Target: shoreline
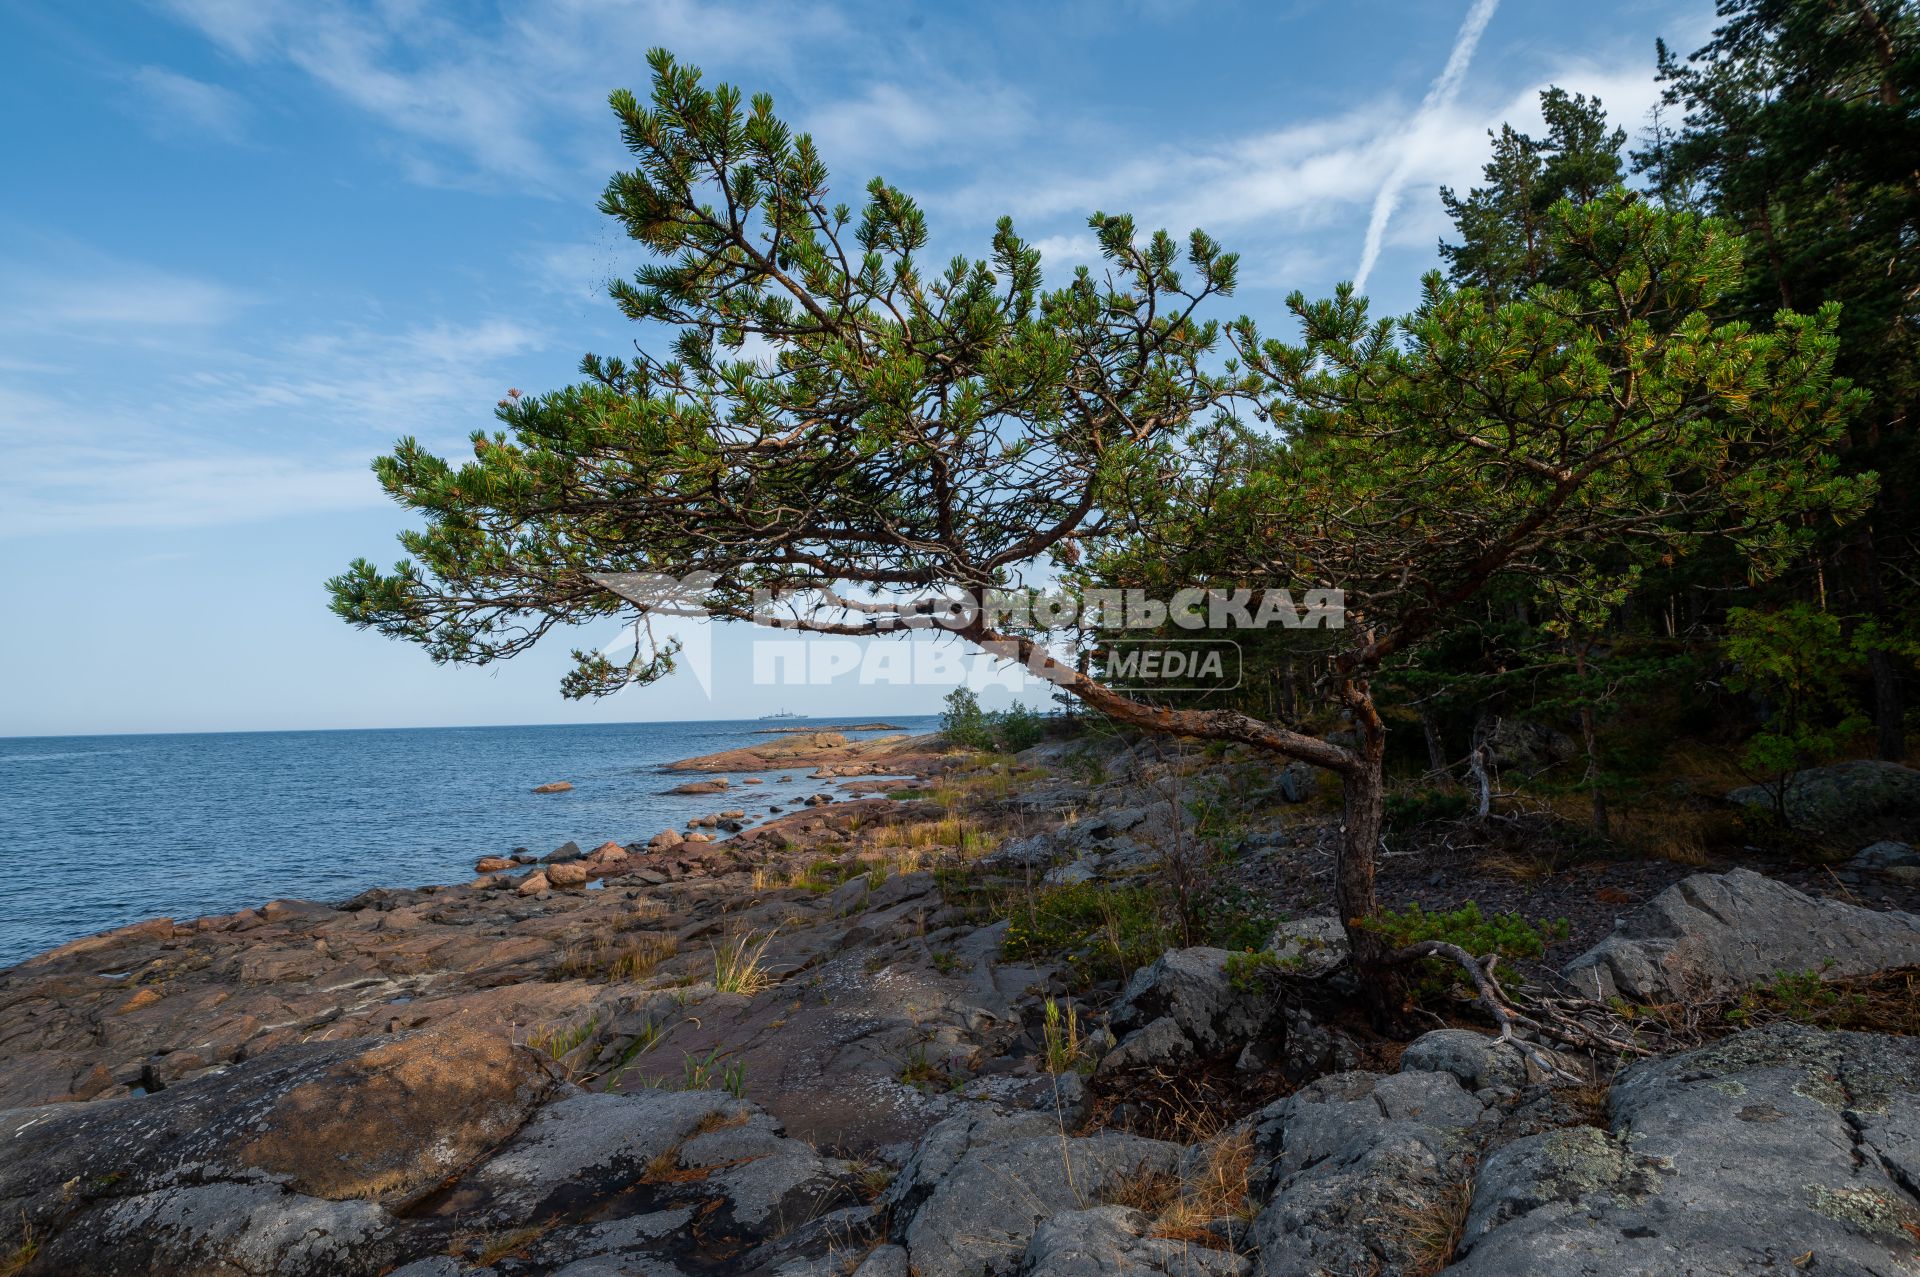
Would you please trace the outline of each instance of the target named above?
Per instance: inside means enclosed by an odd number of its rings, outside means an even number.
[[[698,797],[662,796],[687,776],[663,779],[659,766],[719,749],[784,738],[755,734],[756,723],[748,721],[683,728],[597,726],[591,730],[466,729],[351,733],[242,734],[217,738],[127,737],[26,745],[0,751],[0,793],[7,797],[15,848],[27,848],[32,873],[15,873],[0,889],[0,964],[19,962],[71,940],[164,915],[182,919],[230,912],[277,896],[337,902],[368,888],[451,882],[480,856],[527,846],[542,854],[571,838],[591,847],[612,839],[626,843],[717,809]],[[755,789],[770,805],[809,794],[804,770],[785,786],[769,774]],[[531,789],[554,780],[573,784],[564,794],[534,795]]]
[[[1380,1033],[1357,1014],[1341,973],[1342,929],[1311,893],[1330,873],[1336,809],[1245,753],[1151,752],[1115,738],[1055,738],[1015,756],[933,751],[928,737],[836,745],[801,734],[776,762],[832,798],[717,837],[703,828],[507,861],[466,882],[369,890],[335,904],[285,899],[180,924],[160,918],[71,942],[0,973],[0,1108],[18,1117],[0,1155],[0,1197],[23,1201],[56,1271],[101,1271],[133,1254],[157,1271],[218,1271],[267,1225],[316,1249],[276,1252],[266,1270],[290,1274],[543,1277],[615,1254],[676,1273],[807,1271],[854,1277],[835,1257],[884,1247],[936,1273],[944,1255],[998,1205],[997,1175],[1012,1168],[1036,1194],[1035,1216],[1010,1234],[1015,1252],[1084,1214],[1084,1186],[1243,1156],[1241,1136],[1292,1120],[1387,1122],[1372,1092],[1458,1122],[1442,1172],[1466,1181],[1507,1143],[1577,1128],[1617,1140],[1587,1095],[1612,1075],[1540,1042],[1580,1083],[1542,1078],[1468,1006],[1446,1004],[1439,1026],[1412,1039]],[[1920,920],[1795,891],[1776,877],[1669,862],[1597,864],[1526,881],[1432,849],[1383,861],[1383,900],[1427,899],[1436,910],[1503,885],[1526,918],[1578,903],[1576,924],[1541,955],[1554,968],[1648,932],[1645,920],[1612,932],[1616,916],[1733,929],[1736,959],[1751,935],[1832,939],[1843,977],[1872,972]],[[1236,876],[1220,878],[1190,937],[1164,925],[1172,859],[1226,814]],[[1285,1208],[1283,1191],[1247,1177],[1201,1231],[1211,1254],[1244,1254],[1248,1219]],[[1861,1068],[1920,1067],[1917,1039],[1852,1033]],[[1829,1047],[1743,1035],[1738,1058],[1793,1061]],[[909,773],[907,787],[865,796],[863,770],[883,764]],[[1406,1187],[1397,1179],[1314,1190],[1371,1200]],[[123,1224],[193,1210],[194,1231]],[[1341,1156],[1288,1174],[1325,1177],[1368,1158]],[[1373,1226],[1359,1219],[1327,1225],[1326,1237]],[[1619,972],[1661,968],[1626,954]],[[1064,1152],[1076,1180],[1053,1185]],[[1715,1023],[1709,1043],[1747,1026]]]

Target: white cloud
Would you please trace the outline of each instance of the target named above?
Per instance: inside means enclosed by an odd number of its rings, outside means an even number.
[[[903,158],[915,168],[924,169],[974,160],[984,148],[1003,145],[1025,132],[1033,118],[1022,96],[1009,88],[930,75],[910,86],[885,82],[869,84],[861,93],[809,110],[801,122],[846,187],[849,178],[862,185],[890,160],[898,164]]]
[[[379,505],[385,498],[361,456],[340,451],[303,455],[235,445],[185,428],[179,419],[196,417],[202,407],[185,394],[156,395],[154,403],[106,403],[85,384],[66,394],[44,392],[24,383],[0,384],[0,439],[10,463],[0,470],[0,539],[91,530],[204,526]]]
[[[366,470],[367,456],[404,433],[456,454],[473,428],[491,425],[490,408],[548,341],[542,329],[501,317],[394,327],[344,325],[276,330],[267,303],[221,285],[94,253],[79,246],[42,242],[35,266],[0,260],[0,290],[15,302],[0,315],[0,334],[10,353],[0,364],[0,445],[9,461],[0,471],[0,537],[79,529],[211,525],[378,505],[386,500]]]
[[[1538,93],[1550,84],[1601,97],[1615,123],[1637,135],[1658,95],[1650,58],[1637,46],[1548,61],[1517,88],[1511,71],[1498,83],[1468,84],[1452,101],[1431,104],[1418,128],[1408,127],[1419,107],[1388,95],[1281,127],[1219,138],[1171,138],[1149,149],[1119,142],[1093,147],[1084,138],[1060,139],[1002,160],[988,176],[928,199],[953,221],[977,223],[1007,211],[1040,243],[1066,244],[1090,211],[1132,212],[1143,227],[1205,228],[1243,256],[1242,279],[1245,286],[1329,286],[1363,250],[1370,208],[1395,169],[1405,195],[1381,236],[1382,249],[1421,250],[1430,261],[1435,240],[1451,231],[1435,193],[1443,185],[1466,187],[1478,182],[1489,153],[1487,131],[1504,121],[1539,131]]]
[[[1058,271],[1068,271],[1081,265],[1095,265],[1102,259],[1098,241],[1089,233],[1043,236],[1032,241],[1030,245],[1041,253],[1042,267],[1051,277]]]
[[[382,443],[403,433],[419,435],[443,448],[461,444],[471,429],[492,426],[491,408],[513,384],[506,377],[516,360],[546,347],[544,332],[498,317],[467,324],[440,323],[392,331],[360,326],[299,335],[183,379],[183,391],[196,404],[196,412],[235,422],[270,420],[276,433],[298,437],[305,425],[327,431],[333,438],[352,437],[352,427],[368,427]]]
[[[133,106],[139,123],[151,134],[164,140],[209,138],[234,143],[244,138],[246,106],[241,98],[229,90],[158,66],[143,66],[128,76],[133,92]]]
[[[66,242],[41,239],[32,258],[0,261],[0,291],[9,296],[9,305],[0,314],[0,332],[25,341],[57,336],[88,342],[159,346],[179,344],[233,319],[256,302],[251,294],[218,282],[118,258]]]
[[[1458,95],[1480,39],[1498,4],[1498,0],[1475,0],[1460,28],[1443,70],[1430,89],[1401,144],[1400,154],[1375,198],[1355,279],[1356,288],[1362,291],[1378,257],[1385,232],[1411,174],[1414,154],[1432,144],[1436,126],[1444,120]]]
[[[253,65],[291,64],[342,100],[380,122],[403,144],[399,159],[411,179],[427,185],[506,184],[572,197],[606,169],[605,94],[619,84],[644,90],[646,50],[663,44],[690,61],[717,55],[731,64],[787,65],[800,47],[843,29],[831,8],[797,10],[765,0],[721,6],[678,0],[552,0],[540,5],[512,6],[492,25],[440,13],[412,0],[392,0],[367,10],[329,0],[165,0],[172,12],[230,54]]]
[[[320,512],[380,507],[387,499],[363,460],[320,463],[294,457],[238,452],[87,448],[68,445],[50,456],[20,455],[0,481],[0,539],[116,529],[198,527],[267,520]]]

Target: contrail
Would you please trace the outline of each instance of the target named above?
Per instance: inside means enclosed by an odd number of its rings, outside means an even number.
[[[1417,140],[1424,125],[1437,114],[1449,107],[1456,97],[1479,40],[1500,0],[1475,0],[1458,33],[1446,65],[1429,90],[1413,122],[1403,135],[1409,143]],[[1372,209],[1361,259],[1355,275],[1355,291],[1364,291],[1367,280],[1377,260],[1387,226],[1399,202],[1413,159],[1410,145],[1402,145],[1400,157],[1377,194]]]

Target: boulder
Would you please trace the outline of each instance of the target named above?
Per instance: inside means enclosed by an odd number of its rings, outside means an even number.
[[[930,1129],[881,1199],[893,1222],[891,1240],[904,1246],[919,1277],[978,1277],[1016,1272],[1040,1222],[1089,1205],[1126,1178],[1145,1172],[1173,1173],[1182,1149],[1177,1145],[1111,1132],[1078,1138],[1065,1135],[1056,1117],[1048,1113],[1006,1114],[967,1111]]]
[[[1920,852],[1907,844],[1894,841],[1879,841],[1863,849],[1849,860],[1847,867],[1857,872],[1871,873],[1899,881],[1920,882]]]
[[[1539,1067],[1514,1042],[1503,1043],[1493,1036],[1470,1029],[1439,1029],[1424,1034],[1406,1047],[1400,1059],[1400,1071],[1449,1074],[1470,1091],[1494,1090],[1511,1091],[1546,1080]],[[1557,1065],[1572,1073],[1574,1063],[1554,1057]]]
[[[1252,1237],[1259,1250],[1258,1277],[1311,1277],[1324,1273],[1410,1274],[1427,1271],[1408,1222],[1456,1189],[1474,1128],[1484,1116],[1481,1103],[1448,1074],[1416,1072],[1387,1076],[1350,1072],[1324,1076],[1257,1114],[1252,1121],[1256,1153],[1256,1191],[1272,1195],[1253,1223]]]
[[[1242,1277],[1251,1271],[1252,1261],[1224,1250],[1151,1235],[1152,1221],[1140,1211],[1123,1206],[1113,1205],[1060,1213],[1038,1225],[1018,1270],[1019,1277]]]
[[[1063,856],[1063,847],[1052,832],[1044,831],[1027,837],[1009,841],[980,859],[979,864],[987,869],[1020,873],[1042,872]]]
[[[515,889],[517,894],[521,896],[532,896],[540,893],[549,890],[551,885],[546,873],[542,871],[535,871],[524,878]]]
[[[536,794],[548,794],[566,792],[571,790],[575,787],[569,782],[560,781],[542,784],[533,788],[532,792]]]
[[[511,870],[515,865],[515,861],[511,857],[495,856],[488,856],[480,858],[476,863],[475,868],[476,874],[488,874]]]
[[[572,862],[583,858],[584,854],[582,850],[576,842],[570,840],[541,859],[543,863],[550,865]]]
[[[1575,758],[1579,753],[1579,744],[1567,735],[1542,723],[1512,718],[1500,718],[1483,741],[1491,762],[1501,769],[1516,769],[1529,773],[1537,773]]]
[[[656,834],[648,841],[647,846],[650,850],[657,850],[666,849],[679,845],[683,840],[683,836],[675,829],[666,829]]]
[[[1854,976],[1920,963],[1920,918],[1905,913],[1875,911],[1831,900],[1818,900],[1751,870],[1737,869],[1723,875],[1693,874],[1620,919],[1609,937],[1565,967],[1563,974],[1582,993],[1602,1001],[1617,996],[1637,1003],[1665,1003],[1722,994],[1788,973],[1816,971],[1832,976]]]
[[[730,782],[725,777],[684,783],[665,792],[670,795],[695,796],[712,794],[726,791],[730,786]]]
[[[1786,784],[1785,803],[1788,818],[1794,825],[1835,833],[1880,818],[1920,816],[1920,771],[1896,763],[1873,760],[1856,760],[1800,771]],[[1727,796],[1736,804],[1772,811],[1775,802],[1768,787],[1756,785],[1736,789]]]
[[[586,864],[576,860],[549,865],[544,872],[550,885],[556,888],[575,888],[584,886],[592,875],[590,870]]]
[[[1110,1012],[1109,1025],[1120,1038],[1120,1048],[1127,1048],[1129,1036],[1142,1032],[1164,1019],[1170,1023],[1153,1027],[1155,1041],[1171,1046],[1173,1030],[1192,1047],[1187,1057],[1217,1058],[1232,1054],[1274,1029],[1282,1009],[1282,999],[1263,981],[1251,980],[1238,989],[1227,971],[1228,951],[1209,947],[1170,950],[1153,963],[1137,971]],[[1157,1052],[1156,1063],[1173,1059]],[[1119,1066],[1102,1064],[1106,1072]]]
[[[720,821],[739,820],[743,819],[746,815],[745,810],[733,809],[718,813],[716,819]]]
[[[1283,971],[1307,977],[1321,977],[1346,962],[1349,951],[1348,939],[1339,918],[1324,916],[1291,920],[1278,924],[1269,940],[1268,946]]]
[[[1818,1272],[1870,1275],[1912,1272],[1920,1258],[1920,1101],[1920,1040],[1776,1025],[1680,1055],[1635,1064],[1613,1084],[1609,1129],[1571,1127],[1528,1136],[1491,1153],[1477,1176],[1459,1262],[1446,1271],[1464,1277],[1587,1277],[1591,1274]]]

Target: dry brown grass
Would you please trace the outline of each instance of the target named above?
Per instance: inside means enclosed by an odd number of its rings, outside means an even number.
[[[1726,840],[1729,817],[1726,813],[1696,811],[1677,804],[1620,807],[1610,814],[1610,830],[1614,842],[1636,853],[1691,867],[1701,867],[1713,863],[1712,846]]]
[[[694,1135],[704,1135],[718,1130],[734,1128],[746,1125],[751,1116],[749,1110],[741,1108],[731,1113],[725,1113],[718,1111],[708,1113],[697,1123],[694,1131]]]
[[[714,985],[717,992],[754,996],[778,983],[765,965],[764,956],[774,937],[774,932],[770,931],[755,944],[755,933],[748,932],[714,947]]]
[[[876,831],[872,841],[876,848],[899,848],[914,852],[949,851],[963,858],[975,858],[993,851],[1000,841],[997,836],[969,817],[950,815],[932,820],[884,825]]]
[[[1257,1158],[1251,1133],[1241,1127],[1209,1142],[1205,1162],[1179,1185],[1178,1193],[1158,1211],[1153,1235],[1219,1247],[1222,1223],[1230,1235],[1235,1226],[1250,1223],[1256,1209],[1250,1197],[1250,1184]]]
[[[1132,1208],[1151,1216],[1157,1216],[1178,1198],[1182,1186],[1178,1175],[1143,1164],[1124,1174],[1110,1178],[1101,1185],[1100,1203]]]
[[[1570,1104],[1582,1120],[1583,1124],[1606,1128],[1608,1123],[1611,1081],[1603,1081],[1583,1085],[1564,1088],[1556,1092]]]
[[[1438,1273],[1450,1263],[1463,1238],[1472,1200],[1472,1180],[1464,1178],[1441,1185],[1429,1198],[1413,1197],[1389,1207],[1386,1223],[1396,1231],[1410,1254],[1410,1265],[1404,1270],[1412,1277],[1428,1277]]]
[[[649,933],[631,937],[604,934],[568,943],[548,978],[555,980],[583,979],[628,982],[645,978],[663,961],[674,956],[678,951],[675,937],[667,933]]]
[[[507,1230],[489,1230],[477,1233],[457,1234],[450,1243],[446,1253],[456,1259],[469,1259],[478,1266],[487,1267],[507,1258],[524,1258],[524,1252],[546,1232],[548,1224],[535,1224]]]
[[[15,1277],[29,1266],[37,1256],[42,1245],[41,1240],[23,1211],[21,1217],[21,1228],[19,1240],[10,1251],[0,1257],[0,1277]]]

